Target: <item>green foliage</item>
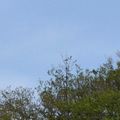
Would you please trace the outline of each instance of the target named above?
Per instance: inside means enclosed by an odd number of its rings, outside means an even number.
[[[72,57],[68,57],[67,59],[63,60],[63,65],[59,66],[58,68],[54,68],[47,72],[51,76],[51,80],[47,81],[42,84],[43,82],[42,80],[41,83],[34,91],[29,90],[31,89],[21,88],[17,88],[14,90],[8,89],[1,91],[0,104],[0,119],[3,120],[59,120],[120,120],[120,69],[119,60],[117,63],[117,67],[113,67],[112,59],[108,59],[107,63],[106,63],[102,65],[97,69],[89,70],[85,70],[81,69],[79,65],[74,60],[73,62]],[[37,95],[35,94],[33,93],[37,91]]]

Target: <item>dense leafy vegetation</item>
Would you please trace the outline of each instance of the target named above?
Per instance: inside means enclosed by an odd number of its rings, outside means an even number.
[[[37,88],[33,90],[28,89],[20,87],[13,90],[9,88],[1,91],[0,96],[0,120],[120,120],[120,64],[119,60],[115,66],[112,64],[112,59],[108,59],[108,61],[97,69],[89,70],[83,70],[76,62],[72,60],[72,57],[69,57],[63,60],[63,64],[56,68],[51,69],[48,73],[51,77],[51,80],[45,81],[41,81]]]

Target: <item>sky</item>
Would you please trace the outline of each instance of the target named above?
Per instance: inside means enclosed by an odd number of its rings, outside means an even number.
[[[10,85],[14,87],[20,86],[29,87],[33,87],[37,86],[40,80],[44,80],[48,79],[47,71],[61,62],[61,56],[71,56],[78,61],[83,68],[88,68],[97,67],[105,61],[109,57],[114,57],[116,51],[120,49],[120,0],[57,0],[1,0],[0,3],[0,89],[5,88]]]

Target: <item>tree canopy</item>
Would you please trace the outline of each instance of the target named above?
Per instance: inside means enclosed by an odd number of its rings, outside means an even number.
[[[88,69],[84,70],[73,60],[71,56],[63,60],[63,64],[59,66],[48,71],[48,73],[51,77],[51,79],[47,81],[40,81],[39,85],[33,90],[26,88],[20,87],[13,90],[13,89],[8,88],[4,90],[1,90],[0,95],[0,119],[3,120],[120,120],[120,64],[119,60],[114,66],[111,58],[106,63],[100,66],[99,68],[90,70]]]

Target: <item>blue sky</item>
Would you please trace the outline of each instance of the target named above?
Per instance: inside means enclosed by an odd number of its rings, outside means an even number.
[[[112,1],[114,0],[33,0],[1,0],[0,3],[0,88],[4,88],[10,85],[14,86],[18,86],[33,87],[37,85],[39,79],[47,79],[47,70],[56,65],[61,61],[61,56],[71,55],[80,63],[83,68],[89,68],[96,67],[103,63],[107,57],[114,56],[117,50],[119,50],[120,40],[120,1],[118,0]]]

